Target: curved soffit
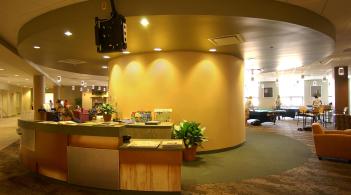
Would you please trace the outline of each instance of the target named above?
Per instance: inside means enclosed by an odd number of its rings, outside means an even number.
[[[248,0],[244,1],[237,1],[221,0],[216,2],[208,0],[194,0],[190,1],[180,0],[163,1],[159,0],[142,1],[134,0],[119,0],[117,6],[118,11],[127,17],[128,33],[128,50],[133,53],[151,52],[156,47],[160,47],[165,51],[174,51],[178,50],[207,52],[209,48],[216,48],[218,53],[233,55],[244,59],[255,58],[254,68],[262,68],[267,72],[276,70],[278,66],[287,62],[306,65],[330,54],[334,50],[335,30],[332,24],[324,18],[308,10],[295,6],[273,1]],[[55,10],[40,16],[25,24],[19,32],[18,49],[20,54],[33,62],[52,68],[75,72],[99,75],[107,75],[107,70],[102,70],[101,66],[107,64],[106,60],[102,59],[102,54],[96,52],[94,37],[94,17],[109,18],[110,8],[102,10],[99,1],[87,1]],[[244,42],[240,44],[223,46],[215,46],[207,39],[234,34],[239,34],[244,38]],[[66,64],[58,61],[67,59],[74,59],[84,61],[84,64]],[[151,24],[146,29],[139,24],[140,17],[147,17]],[[62,36],[65,30],[73,31],[73,36],[69,37]],[[118,57],[120,53],[108,53],[112,57]],[[33,45],[40,45],[40,50],[33,49]]]

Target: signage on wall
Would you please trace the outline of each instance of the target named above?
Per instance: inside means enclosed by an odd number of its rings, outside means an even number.
[[[346,73],[344,73],[344,68],[343,67],[339,67],[338,70],[338,75],[342,76]]]

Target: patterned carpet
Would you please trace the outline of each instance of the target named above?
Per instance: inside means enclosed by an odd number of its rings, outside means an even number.
[[[279,194],[351,194],[351,164],[343,162],[339,162],[327,160],[320,161],[316,158],[311,133],[307,131],[297,131],[296,121],[277,121],[277,125],[267,124],[256,127],[248,127],[249,131],[270,132],[290,137],[307,145],[313,154],[308,157],[307,161],[299,166],[282,172],[277,174],[230,182],[187,185],[182,186],[182,194]],[[20,163],[18,157],[18,143],[15,143],[0,151],[0,194],[135,194],[135,192],[106,191],[102,190],[87,188],[71,185],[41,176],[30,173],[23,168]],[[140,194],[164,194],[162,193],[137,193]]]
[[[340,194],[351,195],[351,164],[348,163],[325,160],[319,161],[316,155],[312,155],[303,165],[281,173],[281,174],[267,176],[227,183],[219,183],[185,186],[181,194],[257,194],[261,195],[278,194],[328,194],[333,195]],[[290,120],[277,121],[277,125],[268,124],[264,124],[261,126],[251,126],[247,128],[259,131],[272,132],[290,137],[302,142],[310,148],[311,152],[315,154],[315,150],[311,131],[297,131],[296,121]]]

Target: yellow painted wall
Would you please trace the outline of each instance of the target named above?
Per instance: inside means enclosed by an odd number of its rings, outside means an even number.
[[[242,61],[232,56],[211,53],[189,52],[162,52],[158,53],[151,53],[130,55],[126,55],[113,60],[109,63],[110,69],[109,81],[110,91],[110,99],[112,104],[117,104],[118,109],[122,114],[122,118],[130,118],[131,111],[144,110],[152,110],[155,108],[173,108],[173,122],[177,123],[183,119],[196,121],[207,127],[206,134],[209,140],[204,145],[204,150],[212,150],[235,146],[244,142],[246,138],[244,120],[243,91],[244,69]]]
[[[76,87],[74,91],[73,91],[71,86],[61,86],[60,89],[60,96],[62,100],[67,100],[69,105],[75,105],[75,99],[80,98],[82,98],[82,92],[80,92],[79,87]],[[56,99],[55,101],[57,101]]]

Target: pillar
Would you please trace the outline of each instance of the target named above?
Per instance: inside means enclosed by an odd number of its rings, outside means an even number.
[[[53,88],[53,100],[54,104],[57,100],[61,99],[61,86],[57,85],[56,84]]]
[[[343,113],[344,108],[347,107],[350,109],[349,106],[348,102],[349,98],[348,76],[348,66],[336,66],[338,67],[334,67],[335,91],[335,113]]]
[[[33,88],[34,110],[34,120],[40,120],[42,119],[39,112],[38,113],[38,109],[42,108],[44,103],[45,103],[45,77],[42,75],[35,75],[33,79]]]

